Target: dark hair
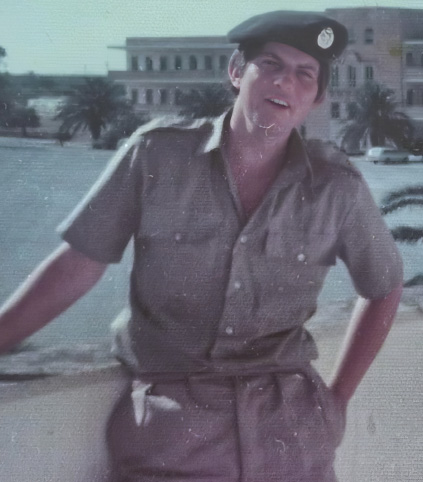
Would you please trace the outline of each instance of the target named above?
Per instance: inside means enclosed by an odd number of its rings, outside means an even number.
[[[259,42],[255,41],[256,42],[245,42],[240,44],[238,48],[241,55],[237,61],[238,66],[242,71],[246,68],[247,63],[257,57],[261,52],[266,42],[266,41]],[[320,101],[324,95],[329,82],[330,74],[330,66],[329,62],[319,61],[320,69],[319,67],[318,86],[318,90],[315,101]],[[232,86],[231,90],[236,96],[239,92],[238,89]]]

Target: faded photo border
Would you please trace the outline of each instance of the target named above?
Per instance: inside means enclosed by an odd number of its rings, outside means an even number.
[[[34,109],[40,121],[29,121],[30,111],[25,111],[27,127],[0,125],[0,244],[1,248],[0,299],[4,302],[19,284],[29,280],[29,273],[61,243],[56,229],[87,193],[116,152],[105,149],[93,149],[90,131],[81,129],[70,139],[60,133],[61,118],[54,118],[73,89],[84,84],[86,78],[105,80],[129,79],[129,86],[134,80],[126,38],[147,37],[222,36],[236,24],[255,14],[279,9],[296,10],[292,2],[221,0],[150,0],[136,6],[131,2],[93,0],[64,6],[49,0],[31,2],[6,0],[0,8],[0,30],[16,31],[0,42],[7,55],[0,57],[0,88],[26,109]],[[111,352],[113,327],[126,317],[133,248],[129,245],[120,264],[109,266],[99,285],[56,320],[0,357],[0,404],[3,422],[0,431],[1,475],[9,481],[108,482],[109,470],[105,434],[108,417],[121,393],[128,388],[127,375]],[[423,6],[416,0],[402,2],[351,2],[351,6],[313,0],[305,3],[303,9],[335,15],[350,26],[351,41],[330,80],[327,98],[301,129],[306,138],[322,138],[348,151],[349,162],[362,172],[379,207],[389,193],[423,187],[423,163],[417,142],[408,163],[376,164],[367,160],[365,145],[341,145],[340,136],[355,101],[354,91],[365,80],[375,80],[393,90],[399,111],[414,119],[414,139],[423,141],[423,28],[397,29],[401,16],[396,9],[416,9],[402,24],[423,20]],[[345,436],[337,452],[336,469],[339,482],[371,481],[378,482],[419,481],[423,472],[423,417],[422,412],[423,360],[421,355],[423,310],[423,247],[421,241],[412,243],[397,242],[405,263],[405,281],[414,280],[405,288],[395,323],[384,345],[350,403]],[[339,260],[319,300],[319,309],[307,326],[318,346],[319,358],[314,365],[326,381],[330,378],[354,306],[355,294],[347,271]],[[421,228],[421,190],[404,192],[401,205],[384,216],[390,228]],[[136,94],[125,92],[132,101],[155,105],[175,98],[173,94],[147,94],[145,89]],[[153,65],[160,71],[160,54]],[[67,44],[59,42],[61,28]],[[97,59],[88,53],[91,44]],[[160,48],[167,49],[163,38]]]

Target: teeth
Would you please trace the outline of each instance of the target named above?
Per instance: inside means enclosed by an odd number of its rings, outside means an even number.
[[[269,99],[273,102],[279,105],[281,105],[287,107],[288,107],[288,105],[285,101],[277,99]]]

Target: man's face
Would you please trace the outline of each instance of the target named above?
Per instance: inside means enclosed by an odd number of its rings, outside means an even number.
[[[316,99],[318,90],[319,62],[309,55],[293,47],[276,42],[267,42],[257,56],[246,64],[245,68],[241,70],[239,67],[230,67],[229,71],[232,83],[239,91],[235,106],[241,111],[247,123],[261,127],[273,127],[274,132],[289,132],[294,128],[302,124],[309,113],[318,103]]]

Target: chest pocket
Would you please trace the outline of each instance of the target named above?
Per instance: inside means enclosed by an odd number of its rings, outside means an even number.
[[[307,232],[303,229],[285,230],[278,228],[274,228],[269,230],[265,244],[265,257],[278,259],[287,264],[293,264],[304,267],[311,266],[331,266],[336,264],[336,233],[332,232],[319,233]]]
[[[211,240],[218,235],[223,220],[220,215],[209,215],[201,214],[193,210],[190,212],[186,212],[174,205],[169,209],[159,208],[156,210],[150,208],[142,218],[135,238],[149,244],[170,244],[174,245],[193,244],[201,244]]]

